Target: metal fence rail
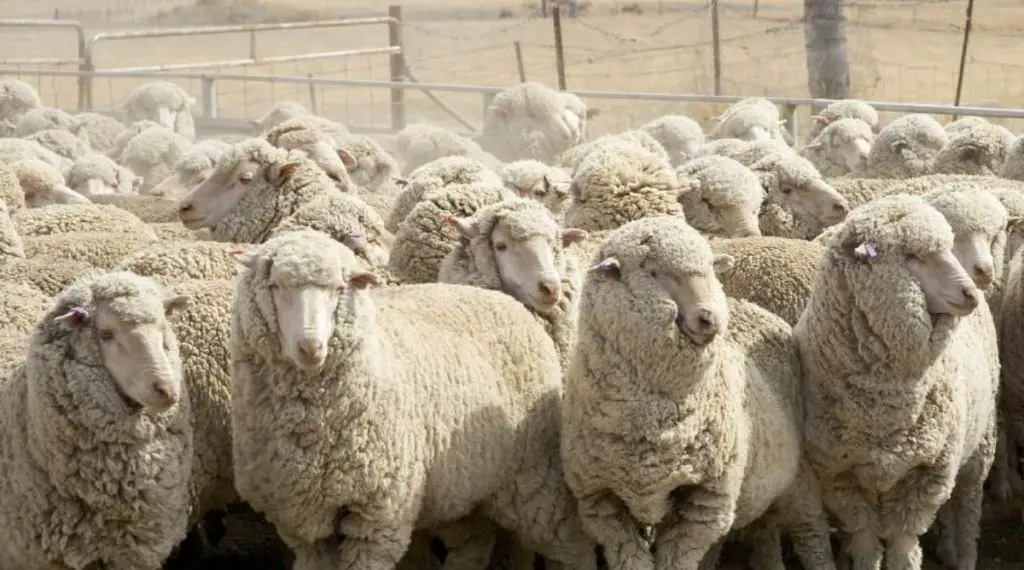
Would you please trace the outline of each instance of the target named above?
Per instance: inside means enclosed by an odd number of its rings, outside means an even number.
[[[77,43],[77,57],[31,58],[6,57],[0,58],[0,65],[44,65],[53,66],[72,65],[81,70],[87,70],[86,64],[87,58],[87,45],[84,27],[78,22],[74,21],[47,19],[0,19],[0,28],[44,28],[69,29],[75,31]],[[78,105],[80,109],[84,107],[86,102],[86,91],[80,86],[78,96]]]
[[[372,89],[386,89],[396,91],[412,90],[454,93],[475,93],[480,95],[483,101],[487,101],[506,87],[502,86],[406,82],[288,76],[268,76],[216,73],[217,74],[126,70],[82,71],[77,70],[54,70],[38,72],[41,76],[103,78],[136,78],[150,80],[199,80],[203,86],[202,113],[205,118],[218,118],[216,87],[218,81],[232,81],[310,86],[323,86]],[[969,106],[957,106],[922,103],[905,103],[882,101],[865,101],[880,111],[958,116],[974,116],[990,118],[1024,119],[1024,109]],[[623,92],[581,90],[573,92],[591,102],[606,100],[627,100],[657,102],[730,104],[746,98],[741,96],[718,96],[698,94]],[[780,106],[789,117],[796,117],[795,110],[802,107],[824,107],[833,100],[795,97],[765,97]],[[392,114],[391,133],[396,132],[404,126],[404,121],[395,122],[395,116],[404,116],[404,111]],[[378,132],[382,130],[371,125],[353,125],[359,129]],[[0,68],[0,75],[17,74],[20,70]],[[791,120],[788,127],[796,137],[798,129],[795,120]],[[223,119],[217,122],[223,125],[232,124],[230,119]],[[245,119],[237,119],[244,132]]]

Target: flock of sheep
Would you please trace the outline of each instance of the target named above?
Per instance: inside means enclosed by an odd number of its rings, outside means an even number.
[[[0,542],[3,570],[218,568],[389,570],[561,567],[578,570],[713,570],[725,544],[746,544],[757,570],[783,570],[787,540],[804,569],[921,569],[922,544],[949,568],[974,570],[984,491],[1000,500],[1023,492],[1019,458],[1024,438],[1024,328],[1024,140],[987,121],[967,117],[944,126],[928,115],[905,115],[881,126],[875,109],[855,99],[835,102],[816,116],[805,144],[791,140],[773,103],[753,98],[733,105],[705,132],[693,119],[671,114],[627,132],[590,139],[587,124],[597,113],[576,96],[531,82],[510,87],[495,98],[473,139],[422,123],[398,133],[390,150],[292,102],[275,104],[246,138],[196,140],[190,95],[169,82],[143,84],[124,103],[130,126],[105,116],[46,108],[26,82],[0,79]]]

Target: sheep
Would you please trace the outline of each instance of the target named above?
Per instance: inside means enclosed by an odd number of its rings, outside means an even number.
[[[821,244],[803,240],[765,236],[759,237],[710,240],[711,248],[715,254],[726,254],[735,259],[732,267],[720,274],[719,279],[727,296],[752,302],[779,316],[791,326],[795,326],[809,299],[819,263],[824,250]]]
[[[847,548],[855,568],[880,568],[885,538],[885,568],[921,569],[919,537],[929,528],[940,507],[949,500],[955,533],[943,535],[943,542],[956,553],[956,568],[975,568],[983,486],[996,446],[994,401],[1000,375],[995,331],[988,305],[953,253],[954,233],[942,214],[919,197],[893,194],[855,209],[826,247],[808,305],[794,330],[804,367],[806,402],[805,453],[820,482],[826,506],[838,519],[841,530],[851,535]]]
[[[1005,160],[998,173],[1001,177],[1014,180],[1024,180],[1024,136],[1015,139],[1008,148]]]
[[[769,156],[780,154],[796,154],[794,150],[780,141],[775,139],[765,140],[745,141],[737,139],[720,139],[707,142],[698,150],[697,156],[719,155],[734,159],[744,165],[749,166]]]
[[[692,160],[677,168],[676,172],[680,181],[685,181],[678,198],[683,208],[687,222],[703,234],[710,237],[744,237],[760,235],[758,216],[765,196],[758,176],[735,160],[720,156],[708,156]]]
[[[936,157],[948,141],[948,135],[941,125],[930,115],[922,114],[908,114],[894,120],[884,127],[874,139],[866,164],[849,175],[862,178],[909,178],[923,175],[930,172]]]
[[[81,279],[60,294],[37,322],[25,362],[10,370],[0,385],[0,435],[5,456],[0,466],[0,524],[6,537],[0,544],[0,566],[7,568],[84,568],[92,566],[157,570],[186,531],[189,505],[188,476],[192,466],[193,432],[189,423],[190,401],[182,386],[182,372],[177,340],[166,317],[188,305],[188,297],[167,294],[151,280],[128,273],[113,273]]]
[[[91,147],[85,135],[77,136],[66,130],[50,129],[37,132],[24,138],[36,143],[67,160],[72,162],[91,151]]]
[[[1024,186],[1021,182],[992,177],[965,175],[933,174],[903,179],[865,178],[854,178],[844,177],[828,179],[828,183],[847,200],[851,208],[854,208],[887,195],[902,193],[920,196],[937,189],[952,185],[960,187],[972,187],[980,190],[990,188],[1005,188],[1014,192],[1024,192]]]
[[[231,413],[235,483],[241,498],[266,515],[296,556],[295,567],[393,569],[408,547],[414,528],[435,531],[476,511],[480,522],[463,528],[480,533],[494,523],[516,533],[525,545],[573,568],[596,569],[593,543],[583,532],[561,475],[557,441],[561,380],[554,344],[529,312],[509,295],[468,286],[431,284],[367,291],[377,280],[348,249],[320,232],[304,230],[282,235],[235,257],[245,269],[239,278],[229,340],[233,381]],[[310,329],[282,310],[287,304],[309,315]],[[422,343],[422,333],[445,327],[437,342]],[[491,540],[471,541],[470,545],[489,555]],[[286,412],[298,404],[305,410],[297,416]],[[461,393],[455,400],[442,394]]]
[[[952,121],[944,126],[945,131],[952,137],[956,135],[973,129],[979,126],[983,128],[987,125],[991,125],[988,120],[982,117],[972,116],[965,116]]]
[[[127,144],[140,133],[151,128],[164,126],[159,123],[148,120],[142,120],[130,124],[115,138],[113,148],[107,153],[109,157],[116,160],[120,158]]]
[[[36,142],[23,139],[8,138],[0,140],[0,164],[10,164],[22,160],[34,159],[44,161],[62,175],[70,169],[72,162],[45,148]]]
[[[863,167],[869,155],[874,136],[869,124],[859,119],[847,118],[840,118],[829,124],[807,145],[800,151],[800,155],[808,159],[824,177],[833,177],[842,176]]]
[[[127,130],[126,126],[114,117],[94,112],[84,112],[74,115],[74,125],[70,128],[71,132],[77,135],[86,137],[93,151],[106,155],[112,151],[119,136]]]
[[[23,282],[5,282],[0,285],[0,336],[14,336],[27,341],[39,317],[49,309],[53,301],[52,297]]]
[[[945,145],[935,157],[930,172],[937,174],[955,174],[996,176],[1006,160],[1007,154],[1014,141],[1014,135],[1004,127],[983,121],[983,123],[951,133]]]
[[[5,262],[11,259],[23,259],[25,256],[23,244],[22,240],[9,216],[8,207],[5,202],[0,201],[0,262]]]
[[[89,264],[79,260],[57,259],[48,257],[44,254],[34,258],[18,259],[9,258],[0,262],[0,282],[7,283],[22,283],[30,286],[51,297],[58,294],[77,279],[97,272],[98,270]]]
[[[502,186],[502,178],[479,161],[465,157],[452,156],[439,159],[418,168],[409,175],[404,189],[395,201],[386,222],[387,229],[392,232],[397,232],[400,224],[427,193],[439,190],[450,184],[480,184],[492,186]]]
[[[75,123],[74,117],[68,113],[60,109],[45,107],[40,107],[30,110],[23,115],[17,124],[13,133],[15,137],[24,138],[44,130],[58,130],[69,131]]]
[[[759,225],[762,235],[800,239],[811,239],[827,227],[844,220],[851,207],[849,201],[827,181],[823,179],[810,161],[791,152],[781,152],[769,155],[749,167],[758,176],[765,191],[765,196],[759,217]]]
[[[238,244],[204,241],[196,241],[187,243],[157,244],[145,249],[134,251],[124,258],[115,266],[115,270],[126,271],[160,280],[199,280],[232,279],[238,275],[238,266],[229,254]]]
[[[145,196],[126,194],[103,194],[92,197],[92,203],[97,204],[102,204],[115,206],[120,209],[129,212],[147,224],[161,224],[174,223],[181,226],[178,215],[179,205],[177,201],[155,196]]]
[[[28,83],[15,78],[5,76],[0,78],[0,137],[8,137],[15,136],[14,132],[19,121],[29,111],[43,107],[42,102],[36,89]]]
[[[784,568],[775,525],[789,529],[804,568],[834,568],[828,538],[828,525],[816,486],[801,458],[800,364],[790,327],[778,317],[749,302],[727,299],[714,274],[731,266],[730,256],[713,254],[706,239],[679,217],[655,216],[627,223],[609,234],[595,254],[581,291],[577,344],[567,376],[562,419],[562,448],[566,481],[577,498],[585,529],[603,546],[609,569],[672,568],[696,570],[706,554],[713,568],[716,544],[732,529],[751,526],[760,536],[754,568]],[[641,526],[655,526],[654,553],[649,550]]]
[[[15,224],[20,235],[25,236],[34,236],[81,232],[96,232],[105,231],[115,233],[142,234],[155,239],[155,235],[142,221],[132,214],[114,206],[93,204],[83,204],[65,205],[61,204],[25,210],[13,217]]]
[[[670,157],[664,147],[647,131],[637,129],[611,135],[605,135],[594,140],[574,146],[568,149],[559,156],[557,162],[558,166],[572,173],[579,165],[594,149],[603,147],[627,145],[638,145],[671,165]]]
[[[600,114],[600,110],[595,108],[589,107],[586,104],[578,95],[567,91],[559,91],[558,94],[562,101],[564,106],[564,116],[574,139],[580,142],[584,142],[588,140],[589,136],[589,121]]]
[[[748,141],[770,140],[785,141],[783,133],[785,122],[780,116],[778,108],[771,102],[763,98],[750,98],[735,103],[715,119],[714,124],[708,136],[709,139],[720,139],[733,138]]]
[[[187,138],[165,127],[159,126],[143,130],[127,143],[118,160],[121,165],[131,170],[143,179],[138,189],[139,194],[148,194],[161,182],[171,174],[172,167],[184,154],[192,143]]]
[[[1001,324],[999,331],[999,357],[1001,368],[999,399],[1000,418],[1002,425],[1001,443],[992,469],[996,484],[1003,487],[996,490],[1005,500],[1013,483],[1020,484],[1020,450],[1024,442],[1024,368],[1020,349],[1024,336],[1020,324],[1024,311],[1024,249],[1018,248],[1007,264],[1000,310]],[[1019,228],[1022,222],[1018,220],[1015,224]]]
[[[180,200],[193,188],[206,179],[214,171],[218,158],[231,146],[227,143],[213,139],[206,139],[191,145],[173,165],[171,174],[150,191],[150,194],[173,200]]]
[[[90,152],[76,159],[66,178],[67,185],[70,189],[91,200],[100,195],[131,195],[136,194],[143,180],[130,170],[119,165],[105,155],[95,152]]]
[[[508,88],[495,96],[487,108],[482,130],[475,139],[482,149],[503,162],[528,159],[538,160],[551,165],[562,152],[582,141],[581,125],[576,110],[566,107],[567,100],[556,91],[542,84],[534,82],[526,82]]]
[[[580,274],[572,258],[563,250],[587,238],[587,232],[572,228],[562,229],[553,215],[542,204],[520,197],[484,207],[468,218],[452,217],[449,221],[459,233],[459,242],[441,262],[437,282],[468,285],[507,292],[538,315],[556,344],[565,371],[574,344]]]
[[[345,165],[340,155],[334,139],[328,133],[321,131],[307,123],[307,118],[301,117],[281,122],[261,136],[273,146],[289,151],[299,151],[316,163],[329,177],[337,182],[340,190],[348,192],[353,191],[354,187]]]
[[[359,198],[375,209],[382,218],[387,219],[395,202],[407,184],[406,180],[400,176],[400,171],[396,159],[369,137],[361,135],[351,135],[338,141],[338,154],[356,188],[356,193]]]
[[[23,242],[27,259],[38,256],[45,256],[51,263],[68,261],[81,262],[100,269],[110,269],[131,252],[160,242],[153,230],[147,227],[145,232],[136,233],[120,231],[113,232],[105,231],[58,233],[47,235],[23,236]]]
[[[705,134],[698,123],[688,117],[680,115],[667,115],[650,121],[639,128],[651,135],[664,149],[668,153],[670,161],[673,167],[678,167],[696,156],[698,151],[706,142]]]
[[[191,108],[197,101],[180,87],[170,82],[158,81],[144,84],[137,87],[131,92],[123,105],[124,110],[132,121],[150,120],[158,123],[183,137],[190,142],[195,140],[196,133]]]
[[[37,208],[48,205],[57,204],[75,205],[90,203],[89,199],[65,185],[65,178],[47,162],[36,159],[23,159],[10,165],[19,182],[20,186],[24,193],[26,205],[31,208]]]
[[[861,120],[869,125],[873,133],[877,133],[879,128],[879,116],[877,110],[872,106],[864,101],[853,99],[844,99],[832,102],[817,114],[811,117],[811,123],[808,132],[807,140],[812,141],[830,124],[844,118]]]
[[[516,198],[514,194],[503,186],[478,184],[454,184],[428,194],[412,209],[395,234],[387,266],[394,277],[404,284],[435,282],[443,260],[459,241],[457,230],[444,222],[447,214],[463,217],[470,216],[485,206]]]
[[[312,113],[306,109],[303,105],[293,101],[276,102],[260,120],[248,120],[249,125],[253,128],[254,134],[258,135],[268,131],[277,125],[287,120],[298,117],[312,116]]]
[[[460,156],[479,161],[489,168],[496,168],[501,165],[501,161],[481,148],[475,140],[462,136],[443,128],[424,123],[415,123],[406,127],[397,133],[394,140],[394,150],[402,165],[402,173],[409,174],[419,167],[444,157]]]
[[[25,195],[20,185],[19,179],[14,171],[8,165],[0,164],[0,201],[5,204],[9,213],[12,214],[20,210],[25,207]]]
[[[525,160],[503,164],[496,171],[506,187],[521,197],[535,200],[543,204],[558,220],[562,219],[569,204],[569,190],[572,180],[566,171],[560,168],[550,166],[535,160]]]

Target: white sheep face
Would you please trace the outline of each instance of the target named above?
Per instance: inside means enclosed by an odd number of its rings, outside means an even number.
[[[871,146],[871,141],[866,138],[861,137],[857,137],[850,140],[843,140],[836,150],[842,159],[845,166],[851,172],[863,169],[866,165]]]
[[[907,256],[905,266],[924,294],[928,312],[934,315],[948,314],[957,317],[967,316],[977,307],[981,294],[976,286],[955,256],[951,249],[940,253],[926,256]]]
[[[244,161],[225,174],[208,178],[193,189],[181,202],[179,209],[179,217],[185,227],[194,230],[213,227],[231,212],[252,188],[267,181],[262,168],[256,162]]]
[[[981,289],[986,289],[991,285],[994,278],[994,263],[992,253],[992,248],[997,236],[992,236],[985,234],[969,234],[958,238],[954,241],[953,252],[958,261],[971,277],[974,283]]]
[[[206,180],[213,172],[213,168],[211,167],[194,172],[175,171],[150,191],[151,195],[170,199],[179,200],[186,196],[194,189]]]
[[[270,288],[277,316],[282,353],[294,362],[301,371],[316,371],[322,367],[328,354],[329,341],[334,327],[334,313],[339,303],[341,286],[335,287],[303,286],[290,286],[271,271]]]

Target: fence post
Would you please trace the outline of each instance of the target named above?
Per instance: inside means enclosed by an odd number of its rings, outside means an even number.
[[[482,102],[482,118],[481,125],[486,121],[487,111],[490,105],[493,101],[496,96],[495,93],[486,92],[481,94]]]
[[[798,126],[797,105],[783,105],[783,114],[785,122],[785,127],[793,138],[794,141],[798,141]]]
[[[207,118],[216,118],[218,114],[218,105],[215,81],[212,77],[206,76],[201,77],[202,102],[203,116]]]
[[[402,5],[389,5],[388,16],[394,20],[389,23],[389,46],[399,48],[397,52],[390,55],[390,81],[397,83],[404,82],[406,65],[402,33]],[[405,105],[405,88],[392,88],[390,93],[391,103],[391,129],[396,132],[401,130],[406,126]]]

